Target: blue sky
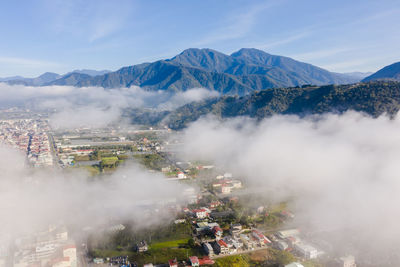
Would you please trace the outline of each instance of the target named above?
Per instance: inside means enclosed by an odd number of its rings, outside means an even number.
[[[288,56],[337,72],[366,71],[375,71],[384,66],[400,60],[400,2],[396,0],[340,0],[332,1],[310,0],[268,0],[262,1],[250,0],[143,0],[139,1],[131,0],[19,0],[19,1],[0,1],[0,77],[19,75],[30,77],[49,71],[60,73],[82,68],[115,70],[123,66],[172,57],[188,47],[211,48],[226,53],[231,53],[243,47],[253,47],[261,49],[269,53]]]

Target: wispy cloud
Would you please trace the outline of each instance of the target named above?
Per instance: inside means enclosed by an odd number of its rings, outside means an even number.
[[[24,67],[57,67],[61,66],[60,64],[55,62],[45,61],[33,59],[24,58],[16,57],[6,57],[0,56],[0,64],[9,64]]]
[[[390,9],[374,13],[374,14],[366,16],[352,22],[354,23],[351,24],[363,24],[373,22],[377,20],[381,20],[387,18],[394,17],[398,17],[400,14],[400,8],[395,8],[397,9]]]
[[[85,40],[92,42],[111,35],[124,27],[130,17],[133,6],[131,1],[122,0],[117,3],[113,1],[84,1],[80,0],[72,1],[65,1],[55,0],[57,1],[46,2],[46,8],[50,9],[50,14],[57,14],[50,18],[54,30],[61,34],[68,34],[82,36],[84,41]]]
[[[251,7],[246,10],[239,10],[238,9],[239,13],[232,14],[225,19],[222,25],[195,43],[195,46],[199,46],[212,44],[217,42],[224,41],[241,38],[247,35],[251,30],[257,19],[257,17],[260,13],[273,7],[279,3],[276,1],[269,1],[271,2],[251,6]]]
[[[296,33],[290,34],[292,35],[281,36],[278,38],[271,39],[263,42],[261,43],[254,43],[249,46],[255,47],[261,49],[267,49],[292,43],[305,38],[311,35],[313,33],[309,30],[304,30],[304,31]]]

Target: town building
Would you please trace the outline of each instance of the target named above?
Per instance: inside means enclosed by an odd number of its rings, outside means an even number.
[[[297,243],[299,244],[295,244],[294,247],[295,251],[302,257],[309,260],[309,259],[313,259],[317,258],[319,254],[317,249],[310,245],[303,243]]]
[[[189,257],[189,260],[192,267],[196,267],[200,266],[198,257],[196,256],[193,256]]]
[[[195,216],[196,218],[203,219],[207,217],[208,217],[209,213],[206,209],[202,208],[203,209],[198,209],[192,210],[192,212]]]

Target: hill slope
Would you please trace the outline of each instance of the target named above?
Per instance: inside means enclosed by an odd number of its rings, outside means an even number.
[[[395,115],[400,109],[400,82],[388,82],[378,81],[374,82],[335,86],[333,85],[314,87],[296,88],[279,88],[269,89],[253,93],[244,97],[225,96],[218,98],[209,99],[199,102],[194,102],[183,106],[171,112],[144,112],[135,114],[135,112],[128,112],[127,115],[131,117],[134,123],[166,124],[173,129],[179,129],[183,128],[203,115],[213,114],[221,118],[240,116],[247,116],[260,119],[276,114],[296,114],[302,116],[308,114],[319,114],[327,112],[333,112],[340,113],[349,110],[364,112],[376,117],[384,113]]]
[[[369,76],[362,80],[365,82],[376,80],[389,80],[400,81],[400,62],[399,62],[392,64],[383,68],[375,73]]]

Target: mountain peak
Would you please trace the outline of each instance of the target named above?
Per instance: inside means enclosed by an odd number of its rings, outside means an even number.
[[[271,55],[262,50],[254,48],[241,48],[241,49],[237,51],[232,53],[231,55],[232,57],[236,57],[242,55]]]
[[[183,52],[167,61],[175,64],[205,69],[209,71],[213,71],[220,72],[224,71],[230,64],[232,64],[233,59],[229,56],[218,51],[207,48],[200,49],[196,48],[191,48],[183,51]]]

